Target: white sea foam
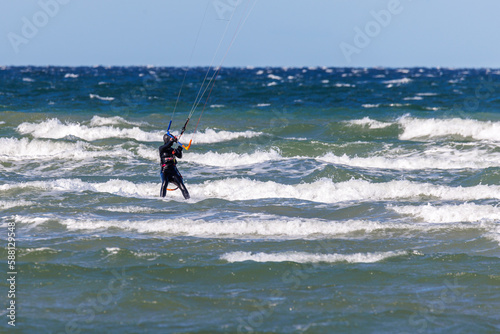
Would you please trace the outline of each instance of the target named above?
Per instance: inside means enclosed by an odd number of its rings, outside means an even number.
[[[279,152],[272,149],[268,151],[258,151],[251,154],[238,154],[233,152],[227,153],[208,152],[203,154],[191,153],[184,155],[184,161],[211,166],[228,167],[233,167],[256,164],[271,161],[281,160],[283,159]]]
[[[24,255],[34,252],[43,252],[55,254],[59,252],[60,252],[60,250],[56,250],[48,247],[41,247],[37,248],[28,248],[20,251]]]
[[[496,206],[486,205],[480,205],[473,203],[465,203],[458,205],[447,205],[435,206],[430,204],[421,206],[389,206],[389,208],[400,214],[411,215],[430,223],[441,223],[464,222],[496,221],[500,220],[500,208]]]
[[[282,77],[276,75],[270,74],[267,76],[269,79],[276,80],[282,80]]]
[[[471,225],[470,223],[433,223],[403,222],[398,220],[382,222],[362,220],[332,221],[309,218],[291,218],[273,215],[254,214],[237,217],[211,220],[197,219],[182,217],[171,219],[123,220],[105,220],[84,218],[66,219],[54,219],[69,230],[110,231],[122,230],[148,234],[152,233],[156,236],[186,236],[202,238],[226,238],[249,239],[284,240],[306,239],[311,240],[330,238],[350,239],[355,238],[378,238],[382,235],[392,235],[396,233],[405,236],[416,235],[408,232],[437,233],[437,231],[464,230],[473,230],[481,232],[486,237],[497,240],[499,232],[496,225],[489,223],[483,223]],[[15,216],[15,221],[33,227],[48,222],[49,218],[36,218]]]
[[[97,94],[89,94],[89,97],[92,99],[96,99],[104,101],[112,101],[116,99],[113,97],[102,97]]]
[[[322,262],[331,263],[344,262],[353,263],[369,263],[378,262],[390,258],[400,256],[407,254],[407,251],[365,253],[345,254],[339,254],[335,253],[331,254],[311,253],[289,251],[291,252],[269,253],[258,252],[260,253],[242,252],[240,251],[223,254],[219,259],[231,262],[241,262],[245,261],[264,262],[283,262],[312,263]]]
[[[23,138],[19,139],[15,138],[0,138],[0,161],[33,161],[43,159],[66,159],[80,160],[97,157],[110,156],[132,157],[131,153],[121,148],[115,148],[112,150],[104,150],[83,142],[70,143],[64,142],[56,142],[44,140]]]
[[[382,122],[376,120],[372,120],[372,119],[368,117],[363,117],[365,118],[347,121],[345,122],[351,125],[356,125],[365,126],[369,128],[374,129],[384,128],[392,125],[394,123]]]
[[[119,116],[109,117],[102,117],[95,115],[94,115],[91,120],[90,122],[90,126],[94,127],[98,126],[111,125],[117,125],[126,124],[139,126],[145,124],[144,122],[130,122]]]
[[[28,225],[31,227],[36,227],[36,226],[44,224],[51,220],[50,218],[44,217],[32,217],[17,215],[13,216],[12,215],[12,219],[16,222],[16,224]]]
[[[22,123],[17,127],[17,131],[22,134],[30,134],[36,138],[41,138],[60,139],[70,136],[74,136],[89,141],[98,140],[108,138],[131,138],[140,141],[155,142],[160,141],[163,136],[164,132],[153,132],[155,133],[146,132],[137,127],[129,128],[120,128],[112,126],[103,126],[91,127],[77,123],[72,123],[70,122],[64,123],[57,119],[51,119],[38,123]]]
[[[78,74],[68,73],[66,73],[64,77],[65,78],[78,78],[79,76]]]
[[[376,108],[380,107],[380,104],[362,104],[362,107],[365,108]]]
[[[216,197],[231,200],[244,200],[268,198],[291,198],[316,202],[329,203],[348,201],[357,201],[390,200],[408,198],[433,197],[445,200],[468,200],[492,198],[496,199],[500,198],[500,186],[481,185],[470,187],[453,187],[406,181],[393,181],[382,183],[373,183],[363,180],[353,180],[335,183],[327,179],[322,179],[312,183],[305,183],[294,185],[285,185],[271,181],[263,182],[242,178],[244,179],[229,179],[213,181],[208,181],[203,184],[192,187],[194,195],[206,197]]]
[[[23,200],[9,201],[0,200],[0,209],[5,210],[13,208],[29,206],[34,205],[35,203],[28,201]]]
[[[145,233],[161,233],[169,235],[180,236],[234,238],[256,238],[288,239],[311,238],[330,236],[343,236],[350,233],[359,232],[369,233],[378,230],[383,230],[389,228],[395,228],[396,224],[384,224],[376,222],[362,221],[331,222],[319,219],[308,219],[290,218],[275,216],[260,216],[256,216],[232,218],[227,220],[207,221],[200,219],[193,220],[188,218],[139,220],[123,220],[119,221],[87,219],[69,219],[61,220],[60,223],[72,230],[116,229],[117,228]]]
[[[153,183],[139,184],[135,184],[129,181],[115,179],[102,183],[91,183],[85,182],[79,179],[56,179],[58,180],[44,181],[35,181],[12,184],[6,184],[0,185],[0,191],[4,191],[14,189],[36,188],[48,191],[77,192],[90,191],[100,193],[109,193],[122,196],[139,197],[151,197],[159,194],[158,184]]]
[[[500,246],[500,225],[499,227],[497,223],[490,231],[491,232],[487,233],[484,235],[485,237],[497,242]]]
[[[108,247],[104,250],[110,254],[108,255],[116,255],[121,249],[118,247]]]
[[[350,87],[354,87],[356,86],[351,84],[345,83],[336,83],[334,86],[338,88]]]
[[[400,214],[413,216],[418,219],[430,224],[439,226],[448,225],[452,228],[457,229],[478,229],[483,231],[482,236],[496,242],[500,245],[500,228],[497,223],[500,219],[500,207],[489,205],[481,205],[473,203],[465,203],[457,205],[444,205],[436,206],[431,204],[419,206],[388,206],[388,208]]]
[[[423,93],[418,93],[415,95],[420,96],[436,96],[439,94],[432,92],[421,92]]]
[[[330,163],[357,167],[404,170],[435,169],[466,169],[464,168],[479,169],[500,166],[500,153],[494,153],[479,149],[457,150],[450,147],[434,147],[422,152],[385,152],[383,156],[360,157],[350,157],[346,155],[339,156],[329,153],[316,159],[319,161],[324,161]]]
[[[411,80],[413,79],[407,78],[405,76],[405,78],[389,80],[383,81],[383,83],[392,85],[396,84],[397,85],[407,84],[413,81]]]
[[[256,132],[248,130],[248,131],[239,132],[223,131],[225,130],[218,131],[211,129],[206,129],[205,131],[201,131],[196,133],[193,137],[193,142],[198,143],[205,144],[216,143],[220,142],[229,141],[240,138],[251,138],[259,136],[263,134],[262,132]],[[188,142],[187,138],[182,138],[184,142]]]
[[[262,182],[244,178],[230,178],[214,181],[207,181],[202,184],[186,184],[192,196],[191,202],[210,198],[219,198],[229,200],[250,200],[268,198],[286,198],[325,203],[335,203],[347,201],[376,201],[430,197],[443,200],[454,200],[467,201],[479,199],[500,199],[500,186],[494,185],[480,185],[469,187],[454,187],[407,181],[393,181],[382,183],[373,183],[363,180],[353,180],[336,183],[328,179],[322,179],[312,183],[304,183],[292,185],[281,184],[273,181]],[[0,185],[0,192],[14,189],[37,188],[49,191],[75,192],[88,191],[103,193],[109,193],[121,196],[147,198],[158,197],[159,183],[148,183],[136,184],[129,181],[116,179],[101,183],[90,183],[77,179],[59,179],[48,181],[35,181]],[[178,191],[168,195],[168,199],[182,199],[182,195]]]
[[[440,119],[432,118],[428,119],[416,118],[406,115],[395,121],[403,131],[398,138],[405,140],[409,140],[453,136],[478,140],[500,141],[500,122],[488,121],[482,121],[471,119],[462,119],[458,118],[446,119]],[[362,125],[374,129],[390,126],[395,123],[389,122],[381,122],[373,120],[368,117],[345,122],[354,125]],[[379,104],[363,104],[362,107],[367,108],[376,108],[380,106]],[[407,104],[400,104],[397,103],[388,105],[392,107],[397,107],[410,106]],[[429,110],[438,110],[441,108],[435,107],[425,107]],[[427,96],[433,93],[418,93],[423,96]]]
[[[103,210],[112,212],[133,213],[151,213],[159,211],[159,210],[147,207],[133,206],[116,206],[112,207],[99,207],[95,209],[99,210]],[[167,212],[171,210],[160,210],[163,212]]]
[[[85,144],[83,143],[59,143],[37,140],[30,140],[26,138],[19,139],[15,138],[4,138],[0,138],[0,154],[1,160],[9,160],[19,158],[27,159],[28,158],[33,158],[52,157],[68,153],[77,149],[80,151],[84,148]]]
[[[140,157],[153,161],[159,162],[159,153],[157,148],[152,148],[142,144],[140,144],[137,149],[137,153]],[[187,155],[187,154],[186,150],[183,156],[183,160],[185,160]]]
[[[479,140],[500,141],[500,122],[486,121],[482,121],[470,119],[461,119],[457,118],[449,119],[419,119],[405,116],[400,118],[398,122],[402,128],[404,132],[398,137],[403,140],[409,140],[452,136],[458,136],[464,138],[471,138],[475,140]]]

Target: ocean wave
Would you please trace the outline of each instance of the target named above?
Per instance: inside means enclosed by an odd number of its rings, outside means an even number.
[[[418,93],[415,95],[420,96],[436,96],[440,94],[433,92],[420,92],[422,93]]]
[[[456,118],[442,119],[431,118],[429,119],[416,118],[406,115],[393,122],[380,122],[367,117],[344,122],[350,125],[359,125],[374,129],[385,128],[397,123],[403,132],[399,135],[399,139],[404,140],[420,140],[430,138],[448,137],[452,136],[477,140],[495,141],[500,141],[500,122]],[[376,108],[380,106],[379,104],[363,104],[363,108]],[[387,106],[397,107],[408,106],[407,104],[391,104]],[[441,108],[433,107],[424,107],[428,110],[438,110]]]
[[[121,249],[118,247],[108,247],[105,249],[108,254],[109,252],[109,255],[116,255]]]
[[[194,143],[202,144],[206,144],[222,142],[229,141],[240,138],[249,138],[258,137],[264,134],[261,132],[250,131],[250,130],[241,132],[235,131],[236,132],[222,130],[218,131],[211,129],[206,129],[205,131],[201,131],[194,134],[192,138]],[[184,141],[188,142],[187,138],[183,138]]]
[[[500,122],[486,121],[482,121],[471,119],[462,119],[458,118],[446,119],[420,119],[405,116],[397,120],[404,132],[398,137],[402,140],[410,140],[453,136],[457,136],[463,138],[470,138],[476,140],[500,141]]]
[[[289,251],[291,252],[271,253],[262,253],[264,252],[255,253],[238,251],[224,254],[219,258],[228,262],[242,262],[246,261],[263,262],[285,262],[308,263],[316,263],[320,262],[331,263],[343,262],[354,263],[372,263],[381,261],[389,258],[407,255],[408,251],[398,251],[382,252],[366,253],[344,254],[330,254],[312,253]]]
[[[332,153],[328,153],[316,159],[322,161],[330,163],[365,168],[372,168],[404,170],[440,169],[444,170],[457,169],[480,169],[500,166],[500,153],[493,153],[483,150],[475,148],[466,150],[459,150],[448,147],[434,147],[421,152],[400,152],[398,149],[393,152],[385,152],[383,156],[359,157],[358,156],[352,157],[346,155],[338,156]]]
[[[488,238],[496,242],[500,245],[500,225],[499,227],[498,224],[492,228],[490,232],[485,234],[484,237]]]
[[[349,201],[374,201],[432,197],[444,200],[455,200],[500,199],[500,186],[479,185],[470,187],[453,187],[408,181],[393,181],[382,183],[373,183],[363,180],[352,180],[336,183],[328,179],[322,179],[312,183],[304,183],[293,185],[285,185],[270,181],[265,182],[246,179],[232,179],[208,181],[201,185],[191,186],[193,195],[206,197],[211,196],[231,200],[247,200],[267,198],[289,198],[324,203],[335,203]]]
[[[102,210],[111,212],[132,213],[152,213],[160,211],[160,210],[152,208],[147,207],[135,206],[114,206],[110,207],[97,207],[96,210]],[[167,212],[171,210],[162,209],[161,212]]]
[[[33,217],[17,215],[13,215],[15,216],[11,216],[6,219],[2,219],[2,227],[7,227],[8,222],[10,221],[14,221],[17,227],[17,225],[25,227],[34,228],[41,225],[45,224],[54,218],[40,217]]]
[[[89,94],[90,99],[96,99],[104,101],[112,101],[116,99],[113,97],[102,97],[97,94]]]
[[[347,121],[346,122],[347,124],[352,125],[356,125],[365,126],[371,129],[376,129],[385,128],[390,126],[394,124],[392,123],[382,122],[374,120],[368,117],[363,117],[365,118]]]
[[[158,184],[153,183],[141,184],[135,184],[129,181],[115,179],[102,183],[93,183],[85,182],[80,179],[56,179],[58,180],[44,181],[34,181],[0,185],[0,191],[6,191],[14,189],[19,189],[36,188],[50,191],[73,192],[78,192],[89,191],[99,193],[109,193],[122,196],[139,197],[151,197],[159,193]]]
[[[55,254],[60,252],[60,250],[56,250],[52,248],[48,247],[39,247],[37,248],[33,248],[19,249],[21,255],[26,255],[32,253],[36,253]]]
[[[376,108],[380,107],[380,104],[362,104],[362,107],[365,108]]]
[[[1,210],[5,210],[13,208],[29,206],[35,205],[35,203],[33,202],[22,200],[8,201],[0,200],[0,208]]]
[[[390,206],[387,208],[391,209],[400,214],[414,216],[426,222],[433,223],[473,222],[492,221],[496,221],[500,220],[500,208],[496,206],[486,205],[480,205],[473,203],[465,203],[458,205],[446,205],[436,206],[428,204],[421,206]]]
[[[211,152],[202,153],[184,152],[183,161],[202,165],[222,167],[236,167],[276,161],[292,160],[296,161],[314,159],[320,163],[343,165],[354,167],[405,170],[440,169],[444,170],[461,169],[479,169],[500,166],[500,153],[495,153],[475,147],[468,149],[458,150],[450,146],[433,147],[421,152],[403,151],[398,148],[381,153],[384,155],[363,157],[343,155],[336,155],[330,152],[318,157],[297,156],[293,157],[285,157],[276,149],[239,154],[234,152],[226,153]],[[141,157],[153,161],[159,160],[157,150],[140,144],[136,153]]]
[[[91,120],[90,122],[90,126],[94,127],[98,126],[111,125],[119,125],[123,124],[134,125],[138,126],[146,124],[145,122],[130,122],[119,116],[107,117],[103,117],[95,115],[94,115]]]
[[[198,201],[208,198],[218,198],[231,201],[273,198],[287,198],[322,203],[336,203],[350,201],[378,201],[429,197],[444,200],[451,200],[468,201],[480,199],[500,199],[500,186],[494,185],[480,185],[468,187],[454,187],[409,181],[393,181],[381,183],[374,183],[363,180],[352,180],[336,183],[329,179],[321,179],[312,183],[303,183],[292,185],[281,184],[273,181],[266,182],[253,180],[246,178],[229,178],[215,181],[206,181],[201,184],[186,184],[191,195],[191,201]],[[114,179],[103,183],[93,183],[85,182],[79,179],[59,179],[48,181],[36,181],[6,184],[0,185],[0,191],[6,191],[14,189],[37,188],[48,190],[68,192],[75,192],[90,191],[100,193],[108,193],[128,197],[152,198],[158,196],[159,188],[159,183],[148,183],[136,184],[132,182],[118,179]],[[181,200],[183,196],[178,192],[170,192],[168,199]]]
[[[294,218],[272,215],[255,214],[222,219],[218,218],[215,221],[182,217],[171,219],[119,220],[109,220],[86,218],[73,218],[69,219],[55,218],[14,216],[9,219],[24,227],[33,228],[51,221],[56,221],[71,231],[86,230],[94,232],[99,231],[112,231],[121,230],[149,234],[178,237],[218,238],[279,240],[295,240],[300,239],[315,240],[329,238],[351,239],[368,238],[378,238],[389,235],[393,236],[397,234],[403,237],[415,236],[415,232],[430,233],[471,230],[481,233],[484,237],[497,240],[499,233],[498,225],[482,223],[474,226],[469,223],[451,223],[433,224],[399,221],[395,220],[382,222],[363,220],[330,221],[318,218]],[[116,247],[112,247],[106,251],[113,254],[120,250]]]
[[[202,154],[192,153],[186,154],[184,157],[184,161],[205,165],[223,167],[233,167],[256,164],[271,161],[275,161],[284,159],[278,151],[272,149],[268,151],[259,151],[249,154],[246,153],[242,154],[238,154],[233,152],[229,153],[224,153],[210,152]]]
[[[250,238],[254,237],[263,238],[291,239],[310,238],[329,236],[340,236],[355,232],[371,232],[391,228],[395,228],[396,224],[383,224],[378,222],[362,221],[331,222],[319,219],[306,219],[256,215],[248,217],[240,217],[214,221],[206,221],[202,219],[179,218],[175,219],[123,220],[119,221],[88,219],[64,219],[59,222],[72,230],[79,230],[114,229],[118,228],[126,230],[136,231],[140,233],[162,233],[177,236],[235,238]]]
[[[102,118],[104,117],[94,116],[91,121],[89,126],[79,123],[63,122],[55,118],[46,120],[39,123],[32,123],[26,122],[22,123],[17,127],[17,131],[21,134],[29,134],[36,138],[56,139],[60,139],[72,136],[80,138],[87,141],[92,141],[111,138],[134,139],[138,141],[149,142],[161,142],[165,131],[146,132],[142,130],[137,126],[130,128],[122,128],[113,125],[140,125],[143,123],[135,123],[127,121],[120,117]],[[196,133],[193,137],[193,142],[198,143],[214,143],[228,141],[239,138],[250,138],[262,135],[262,132],[246,131],[241,132],[221,131],[216,131],[212,129],[207,129]],[[183,138],[183,142],[188,142],[187,138]],[[174,131],[173,135],[178,135]]]
[[[88,126],[77,123],[68,122],[64,123],[57,119],[53,118],[39,123],[22,123],[17,127],[17,131],[22,134],[29,134],[36,138],[40,138],[59,139],[71,136],[77,137],[87,141],[101,140],[107,138],[130,138],[138,141],[155,142],[161,141],[164,133],[159,131],[151,133],[143,131],[137,127],[129,128],[120,128],[112,126]]]
[[[112,150],[104,150],[83,142],[79,142],[73,143],[48,141],[36,139],[30,140],[27,138],[16,139],[18,138],[0,138],[0,161],[28,161],[32,162],[41,159],[45,160],[48,159],[80,160],[99,157],[110,156],[133,157],[129,151],[119,148],[115,148]]]
[[[383,83],[390,85],[394,85],[394,84],[398,85],[407,84],[413,81],[412,79],[408,78],[405,77],[405,78],[389,80],[383,81]]]

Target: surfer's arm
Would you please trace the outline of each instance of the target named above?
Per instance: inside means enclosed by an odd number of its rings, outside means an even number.
[[[175,156],[179,158],[179,159],[182,158],[182,150],[183,150],[182,146],[179,145],[174,151]]]

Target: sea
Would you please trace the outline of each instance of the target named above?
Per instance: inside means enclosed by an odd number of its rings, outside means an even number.
[[[0,163],[1,287],[0,333],[500,333],[500,69],[404,68],[223,68],[125,67],[0,67]],[[171,133],[178,136],[190,113],[191,117],[179,141],[187,147],[177,165],[192,198],[185,200],[179,190],[169,191],[164,199],[160,197],[160,166],[158,148],[171,120]]]

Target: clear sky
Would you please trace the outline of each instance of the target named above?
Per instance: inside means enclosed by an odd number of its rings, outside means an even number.
[[[299,67],[303,66],[406,67],[420,66],[431,67],[500,67],[500,39],[497,35],[500,30],[500,0],[243,0],[0,0],[0,65],[134,65],[179,66],[219,65],[228,66],[270,66]],[[234,43],[229,47],[237,31]]]

